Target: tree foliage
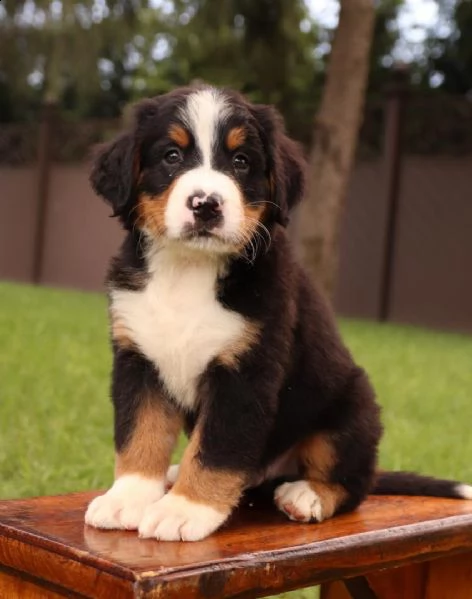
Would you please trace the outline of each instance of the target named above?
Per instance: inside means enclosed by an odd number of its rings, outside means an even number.
[[[385,85],[388,83],[391,76],[391,69],[393,62],[392,51],[399,37],[399,32],[397,19],[399,11],[405,0],[379,0],[377,4],[375,15],[374,28],[370,58],[370,71],[368,93],[370,95],[378,95],[384,93]]]
[[[155,0],[2,0],[0,10],[0,120],[33,118],[40,102],[49,99],[57,102],[73,116],[114,116],[132,99],[164,92],[176,86],[200,80],[239,89],[255,101],[276,104],[286,117],[290,132],[308,145],[311,137],[313,116],[319,103],[325,75],[327,53],[334,32],[324,30],[312,20],[305,0]],[[371,89],[378,89],[386,73],[380,57],[390,53],[397,34],[392,25],[400,0],[380,0],[377,5],[371,72]]]
[[[0,90],[3,120],[21,118],[40,101],[60,102],[65,107],[71,107],[79,114],[86,114],[95,108],[100,113],[97,97],[106,102],[109,91],[123,97],[123,83],[132,72],[129,65],[130,42],[139,21],[139,13],[148,6],[147,0],[103,0],[99,4],[94,0],[4,0],[0,9]]]
[[[267,0],[221,0],[217,3],[212,0],[174,0],[175,10],[163,16],[160,31],[151,31],[143,15],[146,45],[142,50],[143,57],[135,81],[135,95],[164,92],[176,85],[185,85],[197,79],[238,89],[255,101],[276,104],[287,117],[290,129],[300,138],[306,137],[306,122],[312,117],[319,94],[320,61],[316,58],[317,30],[303,1]],[[157,64],[155,58],[160,47],[162,53]]]
[[[427,46],[428,61],[423,72],[423,80],[426,84],[430,83],[431,74],[440,82],[439,87],[445,91],[456,94],[469,94],[472,90],[472,2],[468,1],[447,2],[443,0],[442,7],[444,20],[449,24],[444,29],[440,28],[439,31],[433,30],[430,34]]]

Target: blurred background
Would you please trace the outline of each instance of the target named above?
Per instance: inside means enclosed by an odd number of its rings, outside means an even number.
[[[89,189],[87,159],[91,145],[115,135],[129,106],[139,98],[165,92],[177,86],[202,81],[238,88],[255,101],[276,104],[284,115],[289,133],[304,144],[308,157],[324,142],[323,121],[349,130],[348,140],[338,139],[344,171],[332,201],[344,208],[333,216],[335,247],[329,246],[329,290],[340,314],[465,331],[472,331],[472,279],[466,275],[472,253],[470,183],[472,139],[472,2],[448,0],[376,0],[369,16],[358,9],[357,22],[347,22],[358,1],[345,3],[346,25],[338,40],[341,54],[329,73],[329,60],[339,17],[339,2],[332,0],[52,0],[1,0],[0,13],[0,277],[4,279],[100,291],[107,261],[118,245],[122,235]],[[311,218],[333,192],[327,181],[318,189],[327,163],[316,166],[312,158],[313,178],[304,218],[294,234],[304,241],[307,262],[320,262],[309,247],[320,219]],[[360,37],[367,41],[356,60],[348,61]],[[323,93],[329,97],[323,112]],[[366,73],[358,62],[366,61]]]
[[[336,218],[338,244],[328,250],[336,255],[340,265],[328,267],[334,279],[330,285],[339,314],[472,331],[472,279],[466,275],[472,254],[470,183],[472,139],[472,2],[424,0],[377,0],[371,26],[352,23],[355,38],[363,25],[371,50],[359,56],[368,63],[366,102],[347,80],[365,79],[357,66],[329,71],[329,58],[339,15],[339,2],[326,0],[89,0],[85,1],[3,0],[0,9],[0,278],[100,291],[108,258],[122,239],[116,223],[106,220],[107,209],[94,199],[87,182],[87,159],[91,145],[116,134],[128,106],[141,97],[162,93],[198,80],[240,89],[254,101],[276,104],[286,118],[288,132],[304,144],[308,156],[315,151],[323,92],[331,76],[344,98],[333,95],[331,102],[344,101],[339,119],[354,105],[354,115],[342,125],[355,136],[361,124],[353,171],[333,200],[346,206]],[[332,190],[316,189],[326,167],[324,162],[316,172],[307,205],[321,203]],[[296,232],[305,241],[316,225],[307,216]],[[346,27],[338,44],[347,46],[347,61],[353,47]],[[350,155],[344,165],[350,171]]]
[[[311,274],[332,298],[346,342],[371,375],[383,407],[387,431],[380,456],[383,467],[414,469],[472,481],[472,440],[470,434],[472,383],[472,1],[462,0],[226,0],[0,0],[0,280],[0,449],[0,497],[33,495],[105,486],[112,478],[112,416],[108,396],[110,361],[103,282],[107,263],[123,237],[108,208],[93,195],[88,183],[89,155],[92,144],[112,138],[122,126],[132,104],[139,99],[200,81],[240,89],[253,101],[276,104],[285,117],[289,133],[303,144],[309,161],[309,184],[304,205],[294,217],[290,232]]]

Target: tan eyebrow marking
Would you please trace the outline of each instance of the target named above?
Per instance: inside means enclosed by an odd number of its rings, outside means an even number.
[[[243,144],[246,139],[246,130],[241,126],[232,128],[228,133],[226,140],[226,144],[229,150],[233,150]]]
[[[188,132],[181,126],[173,123],[169,129],[168,136],[178,145],[182,148],[188,147],[190,143],[190,136]]]

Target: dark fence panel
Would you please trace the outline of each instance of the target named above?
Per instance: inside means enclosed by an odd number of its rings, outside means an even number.
[[[379,317],[387,212],[387,206],[384,181],[384,169],[382,160],[358,163],[352,174],[341,231],[340,271],[335,296],[335,305],[338,312],[346,315],[370,318]]]
[[[32,280],[34,260],[34,245],[37,215],[37,168],[33,166],[27,166],[19,168],[13,168],[0,166],[0,277],[18,281],[28,282]]]
[[[351,180],[342,230],[340,268],[335,304],[339,313],[462,331],[472,331],[472,195],[470,183],[472,168],[472,103],[467,98],[428,93],[407,94],[401,85],[388,94],[384,122],[372,118],[372,107],[367,107],[364,131],[370,131],[370,148],[380,148],[380,126],[384,132],[382,157],[375,161],[375,153],[361,152]]]
[[[115,252],[122,238],[122,233],[115,219],[109,218],[111,211],[91,190],[88,180],[88,169],[86,164],[71,166],[55,165],[51,172],[50,193],[46,217],[46,230],[42,274],[42,282],[49,285],[72,287],[90,290],[102,290],[104,277],[110,256]]]
[[[472,156],[458,157],[409,157],[404,158],[396,228],[388,320],[435,328],[472,332],[472,195],[470,181],[472,170]],[[379,318],[381,310],[385,241],[388,218],[382,162],[358,163],[353,174],[343,221],[341,242],[340,270],[335,302],[336,310],[343,315],[373,318]]]
[[[404,163],[393,280],[390,319],[397,321],[472,332],[472,189],[471,184],[472,156],[456,157],[433,157],[408,157]]]

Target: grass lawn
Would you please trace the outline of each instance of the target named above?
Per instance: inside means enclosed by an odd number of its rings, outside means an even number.
[[[107,486],[111,483],[113,470],[112,413],[108,395],[108,379],[111,361],[108,344],[105,299],[99,295],[47,289],[0,283],[0,497],[5,498],[59,493]],[[472,436],[469,431],[472,417],[472,337],[425,331],[407,327],[343,320],[341,326],[346,340],[358,361],[371,375],[382,406],[386,432],[381,448],[381,467],[393,469],[412,469],[440,476],[457,478],[472,483]],[[314,597],[314,590],[290,594],[291,597]]]

